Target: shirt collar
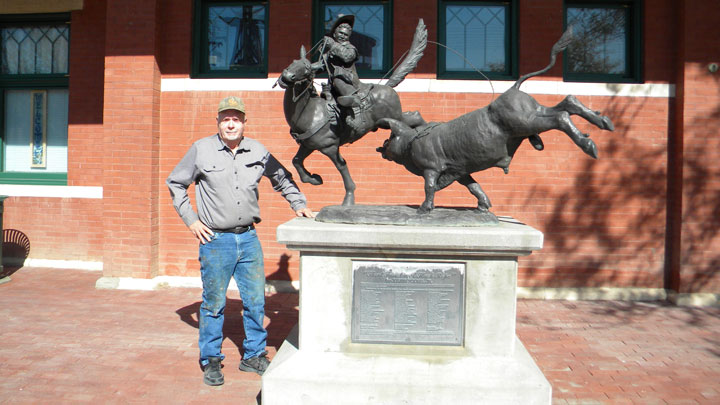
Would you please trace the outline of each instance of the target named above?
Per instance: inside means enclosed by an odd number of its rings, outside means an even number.
[[[249,152],[251,151],[246,142],[247,138],[245,137],[244,136],[240,143],[237,152],[240,153],[245,152]],[[219,134],[220,133],[216,133],[216,137],[218,144],[218,151],[221,151],[226,149],[230,151],[229,147],[224,143]]]

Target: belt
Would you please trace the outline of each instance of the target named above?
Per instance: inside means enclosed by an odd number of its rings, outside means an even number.
[[[248,226],[241,226],[233,228],[225,229],[212,229],[213,232],[218,233],[227,233],[242,234],[253,229],[254,229],[254,224],[252,224]]]

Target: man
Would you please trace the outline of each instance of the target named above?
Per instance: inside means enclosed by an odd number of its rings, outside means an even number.
[[[312,65],[315,71],[327,70],[332,88],[336,95],[337,103],[344,107],[355,107],[359,105],[359,99],[356,95],[360,81],[355,66],[359,54],[356,48],[349,42],[354,22],[354,15],[346,15],[338,18],[328,34],[323,39],[320,60]]]
[[[226,293],[231,276],[235,278],[243,304],[243,320],[246,337],[243,342],[243,358],[239,366],[240,370],[263,374],[269,364],[265,351],[267,332],[263,326],[265,277],[262,249],[253,225],[260,220],[257,185],[263,175],[269,178],[275,190],[281,193],[298,216],[314,217],[314,213],[306,207],[306,200],[293,181],[290,174],[265,148],[260,142],[244,137],[246,120],[244,103],[239,97],[227,97],[219,103],[217,121],[218,133],[196,141],[166,180],[176,210],[193,235],[200,241],[199,256],[203,286],[202,303],[199,313],[199,338],[200,362],[204,372],[204,382],[209,385],[220,385],[225,382],[220,363],[225,358],[221,351]],[[187,189],[194,182],[196,186],[197,215],[190,204]]]

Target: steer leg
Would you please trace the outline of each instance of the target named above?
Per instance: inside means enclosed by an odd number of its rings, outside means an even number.
[[[614,130],[614,126],[609,117],[601,115],[600,111],[592,111],[584,105],[573,95],[568,95],[565,99],[550,109],[557,111],[566,111],[572,115],[578,115],[594,125],[602,129],[612,131]]]
[[[595,143],[591,140],[587,134],[583,134],[574,124],[570,118],[570,113],[566,111],[558,111],[547,107],[541,106],[537,109],[539,113],[532,117],[529,123],[532,127],[532,132],[537,133],[541,133],[553,129],[561,130],[567,134],[573,141],[577,145],[587,154],[594,158],[598,158],[598,152]]]
[[[434,197],[435,193],[438,189],[437,181],[439,176],[438,172],[434,170],[425,170],[423,173],[424,180],[425,200],[418,209],[418,213],[422,214],[430,212],[434,209]]]
[[[482,212],[487,211],[492,205],[489,199],[480,186],[472,177],[472,176],[468,174],[459,178],[457,181],[461,184],[467,187],[471,194],[472,194],[477,198],[478,202],[478,210]]]

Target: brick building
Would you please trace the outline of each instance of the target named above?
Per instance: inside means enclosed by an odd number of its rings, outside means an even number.
[[[376,83],[409,47],[419,17],[426,21],[431,42],[415,71],[398,88],[404,110],[419,110],[427,121],[447,120],[487,104],[519,76],[546,66],[551,46],[573,20],[586,39],[585,48],[569,50],[547,74],[527,81],[522,88],[544,105],[554,105],[569,93],[613,119],[616,132],[601,131],[576,117],[573,121],[597,143],[601,159],[589,159],[561,132],[544,133],[545,151],[539,152],[523,143],[506,175],[496,168],[475,175],[494,203],[493,213],[514,217],[545,232],[545,248],[520,262],[519,285],[527,287],[639,288],[677,293],[678,300],[702,297],[717,302],[720,291],[720,204],[720,136],[720,71],[720,12],[712,1],[635,0],[583,1],[569,0],[509,0],[504,2],[416,0],[330,2],[321,0],[228,2],[151,0],[0,1],[3,61],[0,82],[2,96],[2,165],[0,193],[5,196],[4,228],[21,231],[30,241],[28,264],[101,268],[104,277],[151,279],[160,276],[198,276],[197,243],[174,212],[163,180],[194,140],[215,132],[215,107],[222,97],[233,94],[245,98],[249,120],[246,135],[261,140],[288,169],[298,147],[288,133],[282,109],[282,90],[271,87],[283,68],[298,57],[300,46],[313,47],[332,13],[358,13],[355,34],[363,56],[359,64],[362,80]],[[374,151],[389,134],[382,129],[341,150],[357,185],[356,200],[358,204],[419,204],[423,198],[423,181]],[[297,254],[275,243],[275,228],[293,214],[265,180],[261,185],[263,221],[257,227],[266,254],[266,272],[270,280],[297,280]],[[325,179],[324,186],[300,185],[314,210],[343,201],[340,176],[327,158],[315,152],[305,164]],[[472,206],[475,200],[458,184],[438,193],[436,205]],[[434,42],[459,50],[465,60]],[[482,70],[492,81],[493,87],[474,69]]]

